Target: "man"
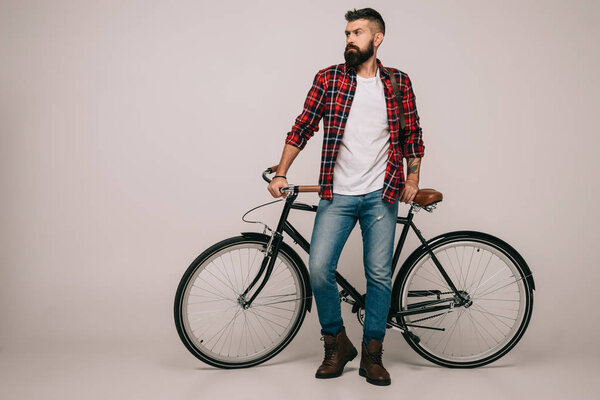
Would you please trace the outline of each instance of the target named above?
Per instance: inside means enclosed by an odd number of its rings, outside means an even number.
[[[296,156],[318,128],[319,121],[324,118],[324,136],[319,183],[322,188],[311,241],[309,263],[310,277],[325,347],[325,358],[316,373],[316,378],[328,378],[340,376],[346,363],[357,355],[357,351],[346,335],[341,316],[340,301],[335,276],[339,256],[350,233],[358,220],[362,231],[364,262],[367,285],[365,316],[359,373],[370,383],[378,385],[389,385],[392,381],[382,362],[383,342],[391,299],[391,266],[398,205],[398,200],[409,204],[417,194],[421,158],[424,152],[420,126],[410,79],[404,72],[391,68],[385,68],[376,57],[376,53],[384,38],[385,24],[380,14],[372,8],[347,11],[345,63],[328,67],[317,73],[306,99],[303,110],[288,134],[277,172],[267,190],[275,197],[281,196],[280,188],[289,186],[285,175]],[[402,97],[402,109],[397,105],[389,73],[394,75]],[[400,127],[400,113],[403,108],[406,127],[403,132]],[[403,157],[407,158],[408,174],[404,182]]]

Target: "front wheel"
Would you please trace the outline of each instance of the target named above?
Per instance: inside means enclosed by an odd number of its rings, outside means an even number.
[[[396,317],[397,322],[410,332],[404,335],[409,345],[423,357],[437,364],[448,367],[469,368],[488,364],[499,359],[515,346],[524,334],[532,314],[534,285],[530,270],[523,259],[510,245],[493,236],[477,232],[464,231],[445,234],[428,242],[434,255],[459,292],[459,297],[454,293],[435,264],[430,252],[424,247],[417,249],[407,260],[400,270],[395,282],[392,304],[399,310],[415,310],[421,307],[448,305],[452,308]]]
[[[240,236],[224,240],[214,245],[197,257],[181,279],[176,295],[174,307],[175,323],[180,337],[186,347],[194,356],[211,365],[223,368],[236,368],[249,367],[266,361],[278,354],[293,338],[302,324],[310,297],[310,289],[304,265],[295,252],[288,246],[282,243],[269,280],[249,308],[242,307],[244,300],[241,295],[257,274],[264,258],[269,237],[262,235],[251,237]]]

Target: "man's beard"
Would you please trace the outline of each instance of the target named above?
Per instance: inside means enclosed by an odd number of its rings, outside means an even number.
[[[368,45],[366,50],[364,52],[360,50],[357,46],[351,45],[347,45],[344,54],[345,61],[347,66],[355,68],[363,63],[369,59],[374,53],[373,39]],[[348,51],[351,49],[355,49],[355,51]]]

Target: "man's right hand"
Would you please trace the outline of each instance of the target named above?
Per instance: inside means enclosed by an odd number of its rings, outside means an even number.
[[[274,198],[282,197],[286,197],[287,195],[280,192],[281,188],[290,186],[289,185],[286,178],[284,178],[290,166],[297,155],[300,151],[300,148],[289,144],[285,144],[279,164],[276,167],[272,167],[276,177],[274,177],[268,186],[268,190]]]
[[[272,196],[276,198],[281,197],[281,196],[286,197],[287,194],[282,194],[280,190],[281,188],[290,186],[288,185],[287,179],[280,177],[276,177],[269,183],[268,188],[268,189]]]

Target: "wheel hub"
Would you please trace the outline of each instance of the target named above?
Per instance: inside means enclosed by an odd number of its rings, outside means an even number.
[[[470,298],[469,292],[468,294],[467,292],[462,290],[458,292],[458,296],[455,296],[455,301],[457,306],[464,306],[465,308],[469,308],[473,303],[473,302]]]
[[[249,306],[244,295],[240,295],[237,300],[238,304],[245,310],[245,309],[249,308]]]

